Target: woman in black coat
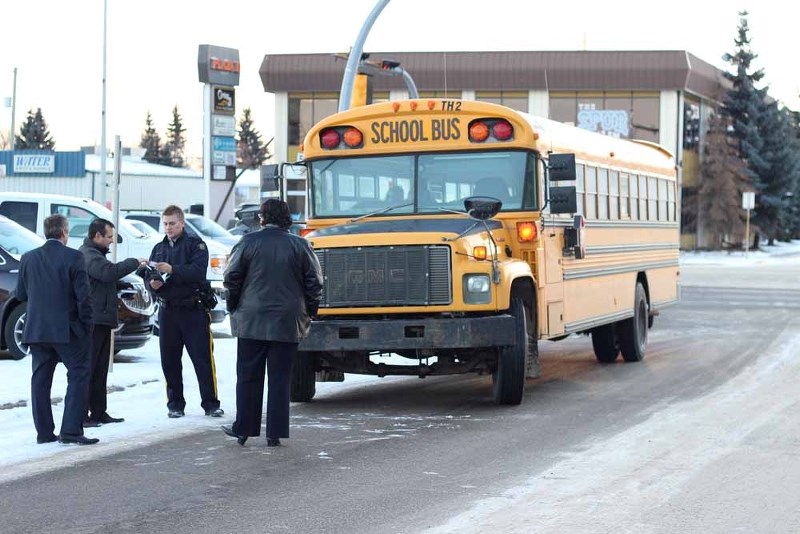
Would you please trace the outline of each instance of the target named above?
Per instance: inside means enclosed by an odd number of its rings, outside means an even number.
[[[291,366],[300,341],[308,332],[311,317],[316,314],[322,291],[322,275],[318,260],[308,240],[288,232],[292,222],[288,205],[279,199],[268,199],[260,207],[261,230],[247,234],[234,246],[223,282],[228,291],[227,305],[231,315],[231,333],[237,337],[237,416],[232,426],[222,426],[223,431],[244,445],[248,437],[260,435],[265,368],[268,376],[267,421],[266,430],[267,446],[278,446],[281,438],[289,438],[289,417]]]

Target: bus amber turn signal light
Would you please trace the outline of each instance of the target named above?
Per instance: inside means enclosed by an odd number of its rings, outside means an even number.
[[[478,142],[483,142],[488,138],[489,134],[489,129],[485,122],[480,121],[476,121],[469,125],[469,137],[471,141]]]
[[[475,246],[473,249],[473,257],[476,259],[481,260],[485,260],[487,257],[487,251],[486,247],[481,245],[482,246]]]
[[[348,147],[355,148],[361,146],[363,141],[363,136],[361,132],[356,128],[352,127],[348,127],[344,132],[343,138],[345,143]]]
[[[517,222],[517,233],[519,241],[524,242],[528,242],[534,240],[536,236],[536,225],[532,222]]]

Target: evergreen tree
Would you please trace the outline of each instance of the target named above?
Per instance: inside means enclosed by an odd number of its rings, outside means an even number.
[[[42,114],[41,108],[37,108],[36,112],[29,110],[26,120],[21,127],[19,133],[15,138],[15,149],[20,150],[25,149],[48,150],[53,150],[55,145]]]
[[[239,127],[237,145],[237,167],[241,169],[257,169],[269,156],[266,145],[262,141],[261,135],[253,126],[250,107],[243,110],[243,115],[239,123]]]
[[[175,167],[184,167],[185,129],[182,125],[182,120],[177,105],[173,108],[172,115],[172,120],[167,129],[167,141],[162,149],[162,160],[164,164]]]
[[[765,105],[758,122],[762,141],[761,158],[748,162],[759,178],[760,187],[756,197],[756,209],[754,213],[753,221],[766,236],[769,245],[773,245],[775,240],[788,238],[791,215],[789,209],[791,205],[789,201],[797,187],[800,173],[800,144],[797,139],[796,129],[792,128],[792,116],[784,109],[780,108],[776,101]]]
[[[786,200],[787,193],[793,193],[798,179],[796,156],[797,145],[787,141],[797,139],[796,131],[792,131],[790,126],[792,117],[767,98],[767,88],[757,88],[756,84],[763,78],[763,70],[752,71],[752,62],[758,56],[751,51],[748,33],[747,12],[743,11],[740,15],[735,53],[722,56],[734,67],[735,73],[724,73],[734,86],[727,93],[723,108],[733,127],[733,135],[738,140],[739,155],[746,163],[752,188],[756,193],[756,207],[753,218],[754,225],[769,238],[769,244],[773,244],[775,239],[785,234],[790,204]]]
[[[700,170],[701,180],[698,193],[699,197],[697,204],[702,216],[704,228],[710,235],[710,249],[721,249],[726,239],[738,243],[745,233],[744,214],[741,209],[741,193],[748,185],[748,173],[743,161],[739,158],[736,139],[729,135],[728,120],[716,114],[710,117],[703,152],[703,157]]]
[[[723,59],[732,65],[734,73],[725,72],[724,76],[731,82],[733,87],[727,91],[723,109],[723,113],[731,119],[734,137],[738,140],[739,155],[746,160],[753,158],[758,159],[761,146],[761,142],[758,129],[757,120],[763,105],[766,89],[756,89],[756,85],[764,76],[763,70],[752,71],[752,62],[758,56],[750,50],[749,30],[747,18],[748,13],[744,11],[739,13],[740,17],[740,22],[737,30],[738,34],[734,42],[737,50],[732,54],[727,53],[723,55]]]
[[[141,138],[140,147],[145,149],[144,160],[150,163],[161,163],[160,157],[161,143],[161,138],[153,126],[152,118],[150,112],[147,113],[145,130]]]

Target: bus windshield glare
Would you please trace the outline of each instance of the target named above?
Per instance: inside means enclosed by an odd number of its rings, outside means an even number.
[[[386,215],[401,215],[413,213],[443,213],[441,208],[448,210],[464,210],[463,198],[474,196],[487,196],[502,200],[502,211],[537,209],[536,186],[536,160],[533,153],[522,151],[495,151],[448,152],[424,154],[322,159],[309,162],[313,211],[315,217],[345,217],[358,216],[389,208]]]

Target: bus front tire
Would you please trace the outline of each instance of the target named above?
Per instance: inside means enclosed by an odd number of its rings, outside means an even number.
[[[632,318],[618,322],[618,339],[623,358],[627,362],[636,362],[644,360],[648,334],[648,324],[649,318],[647,297],[642,283],[637,283],[635,291],[634,306],[634,314]]]
[[[316,377],[316,356],[312,353],[302,351],[298,351],[295,358],[292,366],[291,381],[291,402],[309,402],[314,398],[316,391],[315,385]]]
[[[616,361],[619,355],[620,350],[614,324],[608,324],[602,326],[596,327],[591,331],[592,343],[596,359],[601,363],[612,363]]]
[[[526,364],[530,348],[528,312],[521,298],[512,298],[509,312],[515,320],[515,341],[514,345],[500,349],[496,368],[492,375],[493,381],[493,394],[495,403],[505,405],[517,405],[521,403],[524,391],[525,382]]]

